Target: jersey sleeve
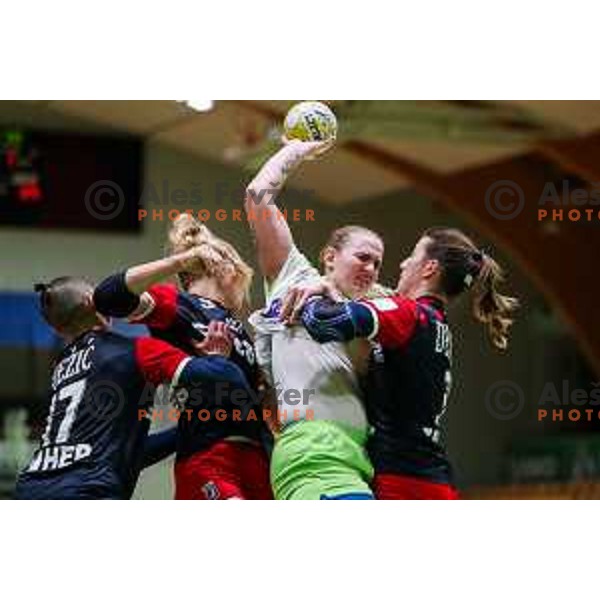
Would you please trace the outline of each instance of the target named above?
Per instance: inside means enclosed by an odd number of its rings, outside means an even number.
[[[163,383],[172,382],[174,386],[185,367],[191,359],[186,353],[161,340],[147,337],[143,337],[135,339],[135,353],[137,366],[146,380],[155,385]]]
[[[174,285],[164,284],[154,285],[140,295],[135,294],[128,289],[126,283],[126,272],[121,272],[110,276],[97,285],[94,291],[94,302],[97,310],[104,315],[127,319],[133,323],[141,323],[157,329],[167,329],[172,325],[176,317],[179,292]]]
[[[217,382],[224,381],[238,387],[250,387],[243,372],[235,363],[221,356],[193,357],[163,341],[154,338],[144,337],[135,341],[136,362],[145,379],[155,385],[163,383],[170,383],[171,389],[181,386],[195,386],[204,382]]]
[[[227,383],[239,388],[249,388],[248,382],[242,370],[232,361],[221,356],[213,355],[214,356],[196,357],[185,363],[184,368],[179,371],[173,386],[180,385],[187,387],[192,387],[206,382],[219,383]]]
[[[370,339],[376,332],[376,316],[370,308],[358,302],[335,302],[329,299],[324,298],[310,301],[302,311],[302,323],[312,338],[321,343],[325,343],[334,341],[341,342],[348,342],[356,338],[365,338]]]
[[[105,278],[95,287],[93,299],[97,311],[104,315],[119,318],[124,318],[135,312],[138,308],[140,304],[140,297],[129,290],[126,284],[126,272],[120,272]]]
[[[402,347],[410,340],[416,328],[418,317],[417,303],[413,300],[398,295],[393,297],[379,298],[360,301],[360,304],[369,308],[374,318],[374,329],[370,338],[375,338],[385,347]]]
[[[128,317],[131,323],[142,323],[150,327],[162,330],[167,329],[172,325],[176,318],[179,292],[174,285],[164,284],[161,284],[152,286],[140,296],[140,301],[137,310]]]
[[[293,286],[311,283],[320,279],[320,275],[318,271],[302,253],[293,245],[285,262],[275,279],[270,282],[265,279],[265,296],[267,305],[275,298],[284,295],[287,290]]]
[[[171,454],[175,453],[177,444],[177,427],[171,427],[171,428],[148,435],[145,441],[142,469],[149,467],[166,458]]]

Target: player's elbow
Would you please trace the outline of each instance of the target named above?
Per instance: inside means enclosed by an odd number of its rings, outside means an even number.
[[[111,289],[109,278],[99,283],[94,290],[93,295],[93,301],[97,311],[105,315],[113,316],[113,307]]]
[[[223,364],[221,368],[223,378],[234,387],[247,387],[248,383],[246,378],[242,370],[236,364],[229,360],[221,357],[219,357]]]
[[[187,365],[182,375],[181,382],[185,385],[196,385],[208,380],[219,382],[225,382],[237,387],[243,387],[247,386],[247,380],[242,370],[233,362],[221,356],[206,356],[208,357],[195,358]]]
[[[301,321],[308,334],[316,341],[320,343],[325,343],[333,341],[337,341],[337,336],[334,331],[328,328],[326,322],[320,319],[318,315],[309,312],[305,310],[302,315]]]
[[[106,278],[98,284],[94,290],[93,297],[93,301],[97,311],[102,314],[113,317],[122,318],[126,317],[136,309],[139,303],[139,297],[129,291],[125,283],[125,273],[117,273]]]
[[[336,303],[329,299],[319,299],[308,304],[304,309],[301,317],[302,323],[309,334],[312,338],[321,343],[334,342],[345,342],[353,339],[352,324],[343,303]]]

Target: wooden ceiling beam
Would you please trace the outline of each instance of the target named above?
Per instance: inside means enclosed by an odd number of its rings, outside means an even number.
[[[587,179],[599,179],[600,150],[596,147],[597,134],[588,138],[554,142],[527,154],[480,167],[443,175],[371,143],[360,140],[349,140],[342,146],[358,156],[413,182],[419,192],[442,203],[462,216],[468,223],[508,252],[547,298],[572,331],[595,371],[600,375],[600,312],[597,307],[597,298],[600,293],[600,281],[590,274],[590,260],[600,255],[600,249],[599,220],[585,228],[581,224],[564,221],[550,227],[537,219],[543,192],[551,176],[552,168],[540,158],[540,154],[559,163],[562,168],[579,174]],[[256,102],[245,105],[276,121],[284,117],[279,112]]]
[[[595,371],[600,375],[600,312],[597,308],[597,298],[600,293],[598,279],[590,276],[590,258],[600,256],[600,230],[600,219],[586,226],[564,220],[553,224],[555,233],[550,233],[547,223],[538,221],[538,209],[546,205],[539,205],[548,180],[548,166],[531,154],[444,176],[398,157],[391,153],[364,142],[357,142],[352,145],[361,155],[385,168],[394,169],[404,177],[410,178],[419,192],[441,202],[460,215],[475,228],[507,251],[547,298],[569,326]],[[511,205],[514,213],[521,207],[519,213],[511,217]]]
[[[575,174],[592,184],[600,182],[600,131],[585,136],[563,140],[545,141],[535,148],[536,153],[557,164],[566,172]]]

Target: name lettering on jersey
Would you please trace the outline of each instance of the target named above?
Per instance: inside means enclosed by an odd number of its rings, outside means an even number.
[[[195,297],[194,302],[200,306],[204,310],[217,310],[220,314],[223,310],[214,302],[205,298],[199,297]],[[243,330],[243,324],[237,319],[231,316],[225,316],[225,322],[229,328],[236,333],[241,333]],[[206,332],[208,325],[200,322],[194,322],[191,326],[204,335]],[[210,314],[205,317],[211,318]]]
[[[225,317],[225,323],[233,333],[240,334],[244,331],[242,323],[238,320],[232,317]],[[202,335],[205,336],[208,330],[208,324],[200,322],[192,322],[192,327]]]
[[[54,391],[64,381],[85,373],[91,369],[91,356],[95,348],[93,342],[86,348],[80,349],[62,360],[54,369],[52,377],[52,387]]]
[[[371,353],[372,359],[375,363],[380,365],[385,363],[385,356],[382,344],[378,342],[372,344],[372,349]]]
[[[436,328],[435,343],[435,351],[438,353],[443,353],[450,358],[451,352],[451,335],[450,330],[448,324],[439,321],[435,321]]]
[[[195,297],[194,300],[204,309],[205,309],[209,310],[218,308],[218,307],[215,303],[208,299],[201,297]]]
[[[228,326],[231,331],[239,335],[244,332],[243,324],[238,320],[233,317],[228,316],[225,320],[226,325]]]
[[[236,319],[228,317],[224,320],[230,330],[235,336],[233,339],[233,345],[236,352],[251,365],[255,365],[256,359],[254,349],[252,343],[238,337],[243,331],[243,324]],[[200,322],[194,322],[191,326],[204,337],[205,337],[208,331],[208,325]]]
[[[255,365],[256,359],[254,349],[252,344],[248,342],[237,337],[233,337],[233,345],[236,352],[251,365]]]
[[[40,449],[33,458],[27,470],[29,472],[43,472],[66,468],[90,456],[92,452],[92,448],[90,444],[84,444],[51,446]]]

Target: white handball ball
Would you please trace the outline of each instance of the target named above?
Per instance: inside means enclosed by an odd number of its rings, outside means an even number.
[[[335,140],[337,133],[337,120],[332,110],[324,103],[313,101],[306,101],[294,105],[288,112],[284,121],[284,133],[287,139],[297,139],[303,141],[320,141]]]

